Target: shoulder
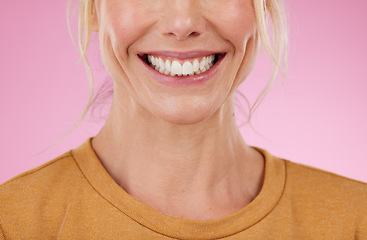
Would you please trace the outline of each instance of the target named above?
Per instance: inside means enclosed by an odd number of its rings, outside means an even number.
[[[73,156],[71,150],[50,161],[23,173],[7,181],[0,185],[0,207],[1,205],[0,211],[5,206],[28,203],[34,201],[38,201],[43,197],[52,198],[53,195],[58,195],[62,194],[62,191],[67,191],[74,185],[73,181],[83,176]]]
[[[1,219],[13,216],[17,214],[27,215],[47,208],[47,204],[51,202],[59,201],[62,196],[67,196],[76,184],[72,183],[81,178],[81,173],[70,151],[52,160],[33,169],[23,173],[11,179],[0,185],[0,219]]]
[[[362,182],[338,175],[327,171],[312,167],[304,165],[285,160],[286,169],[287,175],[287,184],[298,189],[297,192],[305,194],[310,191],[322,194],[324,196],[329,195],[337,197],[343,200],[348,196],[349,198],[354,196],[358,199],[365,200],[367,199],[367,184]]]
[[[28,203],[32,201],[37,201],[44,196],[51,196],[56,191],[60,191],[73,185],[71,182],[78,175],[78,167],[70,151],[56,158],[35,168],[25,172],[7,181],[0,185],[0,204],[1,208],[12,205]]]
[[[284,189],[283,198],[292,208],[294,212],[300,213],[304,217],[301,221],[305,222],[307,219],[313,222],[321,222],[326,223],[331,222],[336,226],[341,223],[343,227],[350,226],[355,231],[357,235],[367,236],[367,184],[362,182],[344,177],[339,175],[315,168],[295,163],[285,160],[286,172],[286,181]]]
[[[22,239],[29,238],[31,232],[37,233],[41,226],[45,231],[52,226],[60,224],[59,219],[72,200],[73,196],[80,191],[81,186],[85,186],[85,180],[73,156],[71,151],[33,169],[23,173],[11,179],[0,185],[0,228],[2,228],[5,234],[14,234],[15,239]]]
[[[17,192],[21,191],[22,193],[26,193],[27,189],[31,189],[33,193],[38,190],[42,188],[47,188],[47,185],[56,183],[62,181],[71,170],[77,167],[73,158],[71,152],[67,152],[56,158],[35,168],[20,174],[5,182],[0,185],[0,201],[2,201],[5,197],[9,195],[13,195]]]

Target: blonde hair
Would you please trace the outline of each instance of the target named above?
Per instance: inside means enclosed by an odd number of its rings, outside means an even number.
[[[248,122],[251,123],[251,119],[254,113],[270,90],[280,70],[285,74],[287,66],[287,51],[288,39],[286,17],[284,6],[282,0],[253,0],[255,10],[258,32],[263,48],[272,61],[274,66],[272,74],[267,84],[258,96],[252,106],[250,106],[248,116]],[[93,0],[79,0],[78,34],[78,46],[79,52],[87,73],[89,82],[89,94],[88,101],[81,115],[66,135],[67,135],[71,132],[83,121],[93,102],[94,86],[94,82],[92,72],[86,55],[91,36],[91,26],[93,6]],[[70,27],[70,10],[73,0],[69,0],[67,15],[68,15],[68,25],[70,34],[72,38]],[[268,30],[268,14],[270,16],[272,35],[271,39]]]

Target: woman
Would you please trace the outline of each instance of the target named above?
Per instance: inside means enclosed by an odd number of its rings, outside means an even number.
[[[282,62],[282,50],[285,44],[283,15],[278,0],[269,0],[265,3],[261,0],[172,0],[168,1],[118,0],[81,1],[81,22],[86,34],[81,49],[84,61],[90,30],[98,32],[103,62],[113,81],[114,87],[113,103],[107,121],[99,134],[79,147],[35,169],[21,175],[3,184],[0,189],[0,239],[244,239],[367,239],[367,185],[274,157],[264,150],[250,147],[242,140],[234,116],[234,93],[250,72],[255,61],[260,42],[270,55],[276,67],[273,78]],[[265,28],[266,11],[270,12],[275,34],[274,49],[270,45]]]

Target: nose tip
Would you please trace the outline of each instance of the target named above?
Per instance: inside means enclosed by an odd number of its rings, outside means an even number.
[[[177,40],[181,41],[191,37],[195,37],[201,35],[205,30],[205,20],[202,15],[195,3],[197,1],[187,0],[170,0],[166,2],[167,4],[165,9],[158,24],[159,24],[158,29],[161,34],[175,38]]]
[[[201,34],[203,32],[198,29],[197,22],[190,17],[188,16],[182,16],[182,13],[181,16],[176,16],[168,22],[169,26],[167,26],[166,31],[162,31],[163,34],[172,36],[178,40],[184,40],[190,37],[197,36]]]

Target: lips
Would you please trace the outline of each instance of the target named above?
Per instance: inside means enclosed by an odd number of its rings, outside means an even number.
[[[138,56],[144,64],[146,68],[153,78],[154,79],[163,84],[173,87],[179,87],[202,84],[202,83],[206,82],[214,76],[226,55],[226,53],[200,52],[150,52],[148,53],[140,53]]]

